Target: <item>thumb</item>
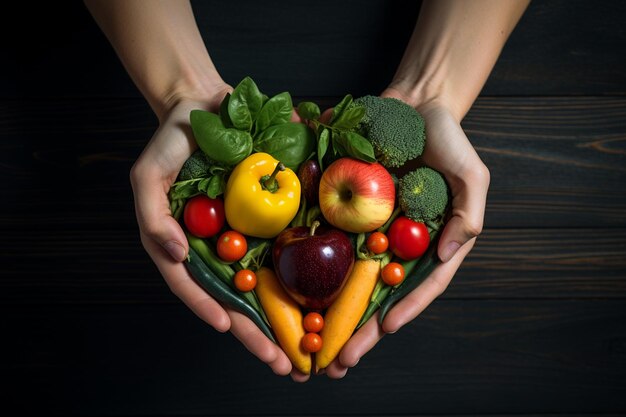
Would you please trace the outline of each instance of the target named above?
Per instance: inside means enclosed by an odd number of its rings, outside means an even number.
[[[174,261],[181,262],[187,257],[188,245],[184,232],[178,223],[171,215],[168,199],[161,183],[153,179],[161,177],[158,173],[151,174],[144,172],[140,169],[134,169],[131,173],[131,182],[134,192],[136,214],[139,227],[145,236],[164,248]]]

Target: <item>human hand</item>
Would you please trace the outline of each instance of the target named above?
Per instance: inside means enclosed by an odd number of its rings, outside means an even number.
[[[377,313],[351,337],[333,363],[326,368],[326,374],[332,378],[342,378],[350,367],[355,366],[362,357],[387,333],[393,333],[419,315],[436,298],[444,292],[465,257],[469,253],[482,229],[489,180],[489,171],[480,159],[452,112],[438,101],[433,101],[417,107],[426,122],[427,143],[422,158],[423,162],[444,175],[450,188],[452,196],[451,215],[442,232],[438,248],[438,254],[442,262],[420,285],[397,304],[386,316],[381,327],[378,323]],[[398,90],[388,89],[380,95],[408,101]]]
[[[283,375],[291,374],[294,380],[303,381],[309,378],[292,369],[291,363],[283,351],[266,337],[251,320],[236,311],[223,307],[203,290],[193,279],[183,264],[188,252],[188,243],[181,227],[171,215],[167,194],[185,160],[192,154],[196,147],[189,123],[189,114],[191,110],[201,108],[216,112],[224,95],[231,89],[225,85],[210,102],[181,101],[170,109],[162,119],[159,127],[132,168],[130,178],[134,194],[135,206],[142,244],[158,268],[172,292],[176,295],[200,318],[220,332],[230,331],[253,354],[269,366],[276,374]]]

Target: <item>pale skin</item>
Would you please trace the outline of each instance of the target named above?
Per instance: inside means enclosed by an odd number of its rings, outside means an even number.
[[[85,0],[86,5],[113,46],[129,74],[159,119],[159,127],[134,165],[130,175],[142,243],[172,291],[199,317],[220,332],[230,331],[252,353],[279,375],[290,375],[295,381],[303,382],[310,378],[295,371],[285,353],[273,343],[245,316],[221,306],[195,283],[182,263],[188,251],[188,244],[182,230],[170,213],[167,193],[184,162],[195,148],[188,121],[189,111],[198,107],[216,112],[223,96],[233,89],[219,75],[202,40],[188,0],[153,0],[147,8],[143,0]],[[443,230],[438,249],[442,264],[417,288],[394,307],[380,326],[376,314],[346,344],[338,357],[324,372],[331,378],[342,378],[386,333],[393,333],[415,318],[446,289],[482,229],[490,173],[475,151],[460,125],[486,81],[509,35],[528,5],[529,0],[424,0],[412,38],[393,79],[381,95],[400,99],[419,109],[426,121],[428,142],[423,157],[425,163],[444,174],[452,190],[452,216]]]

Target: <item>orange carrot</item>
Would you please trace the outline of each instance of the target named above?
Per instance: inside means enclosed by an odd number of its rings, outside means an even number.
[[[262,267],[256,271],[257,279],[256,294],[259,299],[279,343],[279,344],[291,361],[294,367],[305,374],[309,374],[312,366],[311,354],[303,350],[301,342],[306,332],[303,325],[303,315],[299,305],[288,295],[279,282],[274,272],[270,268]]]
[[[321,332],[322,342],[322,349],[316,353],[316,369],[326,368],[335,358],[353,333],[360,319],[368,305],[375,286],[380,274],[380,260],[366,259],[360,259],[355,262],[352,272],[339,296],[328,309],[324,318],[324,326]]]

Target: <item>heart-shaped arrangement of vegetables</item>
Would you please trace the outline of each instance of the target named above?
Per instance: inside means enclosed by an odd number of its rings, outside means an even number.
[[[423,152],[426,138],[423,118],[414,108],[396,99],[366,96],[355,99],[348,95],[334,107],[329,117],[322,117],[318,105],[311,102],[298,103],[297,112],[303,122],[292,122],[293,104],[288,92],[270,98],[262,93],[252,79],[246,77],[221,104],[219,114],[198,110],[191,111],[190,122],[199,149],[186,161],[169,193],[172,212],[185,229],[190,246],[187,267],[193,277],[208,293],[223,304],[246,315],[273,341],[279,344],[297,369],[306,374],[310,374],[313,364],[319,370],[329,365],[354,332],[378,310],[381,323],[390,308],[418,285],[438,264],[436,241],[448,208],[449,189],[442,175],[427,166],[420,166],[398,178],[389,171],[419,157]]]

